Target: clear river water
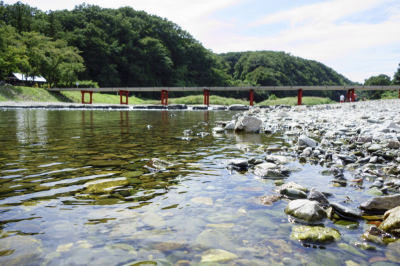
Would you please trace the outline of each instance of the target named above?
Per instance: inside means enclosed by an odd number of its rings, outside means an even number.
[[[348,260],[367,266],[371,258],[384,257],[385,247],[379,247],[374,251],[363,251],[353,254],[340,248],[337,243],[326,245],[312,245],[290,240],[291,229],[294,225],[284,212],[289,200],[282,199],[269,205],[262,205],[260,197],[275,194],[276,180],[260,179],[250,170],[239,172],[228,167],[226,162],[231,159],[246,158],[264,159],[268,153],[292,156],[285,148],[293,145],[292,140],[278,131],[273,134],[237,134],[230,132],[212,134],[215,121],[230,121],[235,111],[59,111],[16,109],[0,111],[0,244],[0,265],[137,265],[185,266],[194,265],[215,266],[228,264],[232,266],[284,265],[345,265]],[[347,206],[355,207],[371,197],[355,187],[336,187],[331,183],[332,177],[320,173],[328,168],[320,165],[302,164],[293,158],[286,166],[293,171],[284,183],[293,181],[304,186],[333,194],[330,200],[341,202],[351,199]],[[340,231],[343,242],[358,241],[367,226],[366,221],[353,222],[356,226],[336,224],[327,219],[325,224]],[[164,171],[154,172],[143,166],[153,157],[172,162]],[[189,128],[194,133],[186,137],[183,132]],[[352,178],[346,170],[345,176]]]

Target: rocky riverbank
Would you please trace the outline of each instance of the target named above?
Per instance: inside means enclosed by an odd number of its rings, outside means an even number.
[[[384,265],[393,265],[390,263],[400,263],[400,214],[400,149],[400,100],[386,100],[382,101],[351,103],[310,107],[302,106],[281,106],[260,109],[256,107],[234,116],[232,121],[218,121],[214,132],[230,131],[246,134],[270,134],[276,131],[283,131],[290,146],[282,152],[266,149],[267,155],[264,160],[231,160],[229,164],[233,169],[250,171],[260,178],[269,179],[276,179],[276,194],[264,197],[263,202],[268,205],[285,198],[289,201],[285,211],[291,222],[298,224],[292,228],[290,238],[295,241],[300,241],[306,244],[317,245],[337,242],[339,248],[360,258],[365,257],[364,252],[374,252],[385,246],[385,257],[371,259],[369,263],[386,261]],[[284,165],[296,159],[301,163],[321,164],[329,168],[321,174],[332,176],[331,182],[326,186],[343,187],[351,187],[371,197],[368,201],[360,202],[357,209],[350,207],[348,203],[353,200],[350,194],[347,201],[336,202],[330,199],[334,195],[303,186],[293,182],[285,183],[285,178],[290,176],[290,170]],[[355,240],[351,240],[336,229],[328,227],[333,224],[341,224],[346,231],[357,227],[364,222],[366,231]],[[346,260],[346,265],[361,265],[367,262],[357,259],[358,263]]]

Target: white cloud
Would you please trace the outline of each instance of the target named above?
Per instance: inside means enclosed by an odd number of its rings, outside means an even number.
[[[330,1],[332,2],[319,3],[300,7],[270,15],[248,25],[248,29],[258,27],[262,25],[283,22],[287,22],[290,26],[273,35],[263,36],[244,36],[240,34],[228,34],[220,33],[218,38],[208,39],[205,45],[212,47],[215,52],[220,52],[254,50],[272,50],[289,52],[297,56],[319,61],[333,68],[352,80],[361,82],[372,74],[377,75],[382,73],[392,76],[400,59],[393,56],[393,51],[381,48],[389,44],[400,46],[400,34],[396,34],[400,25],[400,7],[395,5],[390,9],[389,16],[383,22],[375,23],[354,23],[346,22],[345,18],[360,12],[375,8],[379,5],[392,2],[392,0],[366,0],[362,1],[342,0]],[[355,71],[348,72],[351,65],[360,67],[362,73]],[[396,67],[391,71],[387,70],[388,64]],[[375,55],[379,55],[380,58],[386,58],[386,60],[376,60]],[[378,72],[370,72],[373,67]],[[336,23],[340,19],[345,22]],[[359,55],[363,50],[366,54]],[[397,56],[400,52],[397,47]],[[360,61],[365,63],[360,65]]]

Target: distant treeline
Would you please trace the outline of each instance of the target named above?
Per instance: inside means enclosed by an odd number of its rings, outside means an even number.
[[[54,87],[71,87],[77,81],[91,80],[98,83],[99,87],[146,87],[175,86],[185,87],[198,86],[258,86],[323,85],[358,85],[323,64],[315,61],[302,59],[283,52],[264,51],[216,54],[209,50],[176,24],[165,19],[126,7],[115,9],[102,8],[98,6],[84,4],[76,6],[73,10],[49,11],[45,12],[20,2],[10,5],[0,2],[0,80],[4,79],[10,72],[20,72],[28,76],[42,75]],[[271,93],[279,97],[294,96],[296,92],[282,91],[256,91],[255,102],[267,99]],[[224,97],[249,98],[248,92],[229,91],[214,93]],[[336,100],[340,92],[308,91],[304,95],[329,97]],[[141,97],[154,98],[158,99],[160,95],[152,93],[142,93]],[[184,92],[172,92],[169,97],[185,96]]]

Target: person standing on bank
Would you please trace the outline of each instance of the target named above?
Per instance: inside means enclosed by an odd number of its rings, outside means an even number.
[[[343,93],[340,97],[340,103],[343,103],[344,101],[344,97]]]

